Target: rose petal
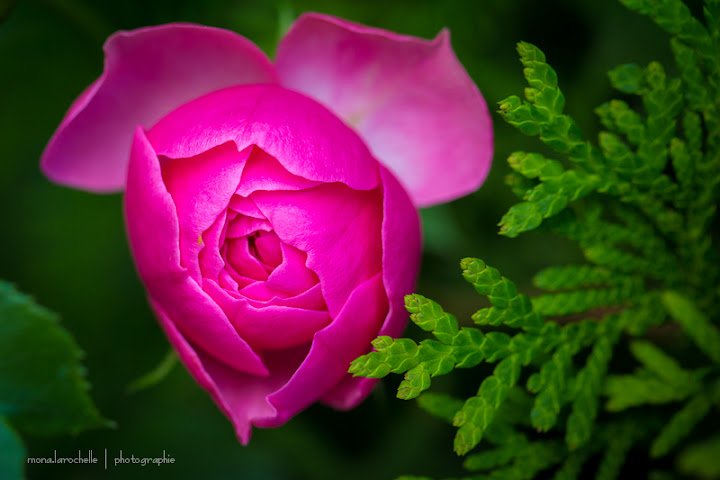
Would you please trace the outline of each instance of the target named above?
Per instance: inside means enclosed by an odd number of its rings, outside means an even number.
[[[189,276],[187,270],[180,265],[178,221],[171,198],[162,181],[159,162],[142,129],[138,127],[132,148],[125,199],[125,212],[129,242],[140,275],[146,286],[150,298],[166,312],[184,334],[219,359],[243,371],[264,376],[267,372],[262,362],[233,328],[226,316]]]
[[[330,325],[315,334],[309,354],[288,382],[280,389],[268,396],[268,400],[277,410],[276,416],[257,419],[254,424],[261,427],[267,427],[280,425],[315,401],[341,380],[346,373],[351,361],[366,351],[369,344],[386,315],[388,307],[380,273],[360,285],[354,290],[343,309]]]
[[[262,151],[260,148],[254,147],[252,153],[247,162],[242,179],[236,193],[241,196],[246,197],[256,190],[265,190],[269,191],[282,190],[297,190],[312,187],[321,184],[316,181],[312,181],[291,174],[273,157]]]
[[[266,283],[275,290],[283,291],[289,294],[294,295],[304,292],[316,285],[319,280],[316,274],[306,266],[307,254],[285,243],[281,243],[281,247],[283,255],[283,261],[269,276]]]
[[[382,236],[383,242],[383,282],[390,302],[388,315],[376,336],[389,336],[396,338],[400,336],[408,320],[408,314],[404,306],[404,296],[410,294],[414,289],[421,257],[421,246],[420,223],[418,215],[406,193],[397,180],[388,170],[381,168],[381,175],[384,187],[383,220]],[[330,392],[322,398],[323,402],[335,408],[345,410],[353,408],[365,399],[377,382],[376,379],[353,377],[348,373],[346,378]]]
[[[240,151],[254,144],[276,159],[291,174],[322,183],[340,182],[358,190],[370,190],[380,183],[375,161],[361,139],[331,112],[310,98],[275,85],[245,85],[217,91],[185,104],[164,117],[148,132],[148,136],[159,155],[175,158],[189,158],[229,141],[234,141]]]
[[[231,198],[239,184],[244,165],[252,149],[248,148],[239,153],[234,142],[228,142],[191,158],[163,159],[161,164],[163,177],[167,189],[171,195],[176,208],[180,230],[180,248],[182,265],[188,268],[195,279],[199,281],[198,255],[205,246],[202,236],[205,231],[209,229],[220,215],[226,211]]]
[[[274,83],[278,80],[274,68],[262,51],[247,39],[227,30],[187,24],[171,24],[117,33],[108,39],[104,47],[106,58],[103,74],[75,101],[47,146],[41,161],[41,169],[52,181],[78,188],[98,192],[118,191],[124,188],[128,154],[136,125],[149,127],[170,111],[188,101],[215,90],[234,85],[257,83]]]
[[[254,306],[248,298],[231,298],[226,292],[218,291],[220,287],[212,282],[207,282],[205,288],[209,295],[220,305],[232,323],[236,331],[256,350],[279,349],[293,347],[311,340],[314,333],[327,325],[332,320],[326,311],[312,310],[281,305],[277,302],[273,302],[260,307]]]
[[[127,181],[127,191],[125,197],[125,217],[130,247],[140,276],[146,283],[166,275],[187,271],[180,263],[179,240],[179,227],[175,205],[163,182],[159,161],[142,128],[137,127],[133,144]]]
[[[307,354],[308,349],[306,345],[291,350],[265,355],[270,374],[263,377],[254,376],[239,372],[216,360],[201,350],[194,349],[158,304],[153,305],[161,325],[184,365],[202,388],[208,391],[213,399],[226,416],[231,419],[235,427],[237,436],[243,445],[247,445],[250,439],[252,422],[258,418],[275,417],[277,413],[275,409],[266,399],[268,395],[286,383]]]
[[[484,180],[489,170],[492,156],[492,124],[485,102],[477,88],[453,53],[447,31],[443,31],[432,41],[409,37],[319,14],[304,14],[293,25],[278,47],[276,65],[283,85],[311,96],[328,107],[359,132],[377,158],[392,170],[409,192],[416,205],[422,207],[448,201],[474,191]]]
[[[249,247],[247,238],[240,238],[226,241],[224,250],[225,266],[225,270],[239,283],[241,283],[241,277],[262,281],[264,282],[268,277],[268,273],[259,260],[251,254]]]
[[[335,318],[356,286],[381,271],[381,242],[380,233],[382,217],[382,200],[379,191],[355,191],[342,184],[336,183],[294,192],[279,191],[275,192],[257,191],[250,196],[272,225],[279,238],[284,242],[307,253],[307,267],[316,273],[320,281],[329,312]]]

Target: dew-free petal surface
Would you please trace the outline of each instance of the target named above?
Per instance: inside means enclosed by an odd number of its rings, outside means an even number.
[[[307,253],[307,267],[319,276],[328,310],[333,317],[337,315],[357,285],[381,271],[381,242],[382,200],[380,191],[356,191],[338,183],[323,185],[310,189],[293,192],[255,192],[251,197],[259,208],[272,224],[279,238],[285,243]]]
[[[190,276],[188,271],[180,265],[179,242],[179,226],[172,200],[162,181],[159,162],[142,129],[137,129],[128,171],[128,180],[125,198],[125,211],[129,243],[140,275],[147,289],[149,297],[169,315],[183,334],[208,352],[230,365],[247,372],[265,376],[267,372],[260,359],[237,333],[223,312]]]
[[[170,159],[161,159],[162,165],[163,180],[176,208],[180,231],[180,248],[182,265],[191,270],[193,277],[197,279],[199,275],[198,254],[205,246],[201,238],[204,232],[208,230],[220,215],[224,213],[240,181],[244,165],[250,153],[250,147],[239,153],[234,142],[227,142],[192,158]]]
[[[247,445],[250,439],[252,423],[258,419],[277,417],[277,410],[267,401],[267,396],[285,384],[306,356],[309,347],[303,346],[266,355],[265,362],[268,366],[269,374],[261,377],[240,372],[216,360],[201,350],[196,348],[187,340],[160,306],[153,302],[153,308],[157,315],[161,325],[180,358],[193,377],[211,396],[223,413],[233,422],[238,438],[242,444]]]
[[[226,142],[234,141],[240,151],[254,144],[274,158],[290,173],[308,180],[326,183],[340,182],[359,190],[368,190],[377,186],[379,181],[375,160],[360,137],[326,108],[308,97],[275,85],[245,85],[217,91],[185,104],[160,120],[147,134],[158,154],[171,158],[190,158]]]
[[[311,96],[329,108],[355,129],[364,139],[377,159],[387,166],[400,180],[417,206],[424,207],[454,199],[477,189],[484,180],[489,170],[493,151],[491,120],[483,97],[452,51],[448,32],[444,30],[432,41],[397,34],[324,15],[309,13],[301,16],[292,26],[278,47],[276,65],[283,85]]]
[[[389,336],[396,338],[400,336],[407,323],[408,314],[404,306],[404,296],[414,291],[421,255],[421,233],[419,217],[406,193],[395,177],[386,168],[381,168],[381,177],[384,189],[382,238],[383,246],[382,260],[383,264],[383,281],[389,300],[389,312],[376,336]],[[344,410],[353,408],[365,399],[377,382],[377,379],[347,376],[330,392],[322,398],[323,402],[335,408]]]
[[[237,34],[223,29],[187,24],[170,24],[114,33],[105,44],[105,64],[103,74],[81,94],[71,107],[46,148],[41,161],[41,169],[52,181],[77,188],[97,192],[121,191],[125,184],[127,163],[134,131],[138,125],[149,128],[167,113],[186,102],[210,92],[234,85],[278,82],[275,69],[263,52],[249,40]]]
[[[355,289],[340,313],[331,324],[316,333],[309,353],[292,377],[282,388],[270,395],[268,399],[277,411],[277,416],[259,419],[254,423],[258,426],[267,427],[280,425],[300,411],[316,401],[344,377],[351,362],[365,351],[375,335],[387,311],[388,306],[383,287],[381,275],[379,274],[359,285]]]

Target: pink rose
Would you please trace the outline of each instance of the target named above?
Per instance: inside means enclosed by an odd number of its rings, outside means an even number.
[[[130,247],[154,311],[185,366],[232,421],[243,444],[250,440],[251,426],[276,427],[317,400],[340,409],[351,409],[367,396],[376,380],[353,378],[346,373],[351,360],[370,350],[370,341],[378,335],[399,336],[407,320],[402,297],[413,290],[420,256],[420,228],[416,208],[451,200],[478,188],[488,171],[492,154],[492,129],[485,102],[451,50],[446,30],[431,41],[402,36],[315,13],[300,17],[281,42],[274,66],[250,41],[231,32],[208,27],[176,24],[116,33],[107,41],[105,71],[72,105],[43,154],[41,169],[57,183],[98,192],[125,190],[125,210]]]

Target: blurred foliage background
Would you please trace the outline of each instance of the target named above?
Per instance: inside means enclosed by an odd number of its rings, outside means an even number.
[[[129,254],[124,231],[120,195],[97,196],[53,185],[39,173],[38,162],[43,149],[73,98],[102,72],[102,43],[113,31],[179,21],[229,28],[250,38],[271,56],[283,28],[303,11],[319,11],[406,34],[430,38],[448,26],[456,53],[482,91],[491,111],[509,94],[521,94],[525,84],[514,46],[520,39],[540,46],[556,69],[567,100],[567,110],[590,138],[599,127],[592,110],[612,94],[604,72],[620,63],[661,60],[672,74],[667,37],[649,21],[608,0],[374,0],[361,2],[322,0],[127,0],[120,2],[81,0],[0,0],[0,225],[4,226],[0,242],[0,277],[10,280],[41,304],[57,312],[85,352],[92,395],[103,414],[117,422],[117,428],[87,432],[74,437],[26,439],[29,456],[72,456],[92,448],[100,466],[35,465],[27,469],[30,479],[136,478],[349,479],[389,479],[405,473],[444,476],[461,474],[461,462],[451,451],[454,429],[420,411],[416,405],[395,399],[393,381],[382,383],[365,403],[350,413],[343,413],[315,405],[279,429],[256,430],[248,448],[238,444],[231,425],[182,367],[177,367],[160,385],[131,395],[126,386],[158,364],[169,347],[147,304]],[[528,292],[530,274],[547,265],[575,261],[581,256],[574,246],[552,236],[532,233],[513,240],[498,236],[496,224],[515,199],[504,184],[507,156],[514,150],[538,150],[539,144],[508,127],[493,113],[496,143],[494,164],[486,184],[474,194],[450,204],[423,211],[426,252],[417,289],[466,321],[481,304],[470,286],[461,279],[457,262],[464,256],[482,257]],[[111,465],[122,449],[123,456],[156,457],[165,453],[175,458],[173,466]],[[438,390],[475,391],[483,372],[471,372],[438,383]],[[108,449],[108,471],[102,471],[104,449]]]

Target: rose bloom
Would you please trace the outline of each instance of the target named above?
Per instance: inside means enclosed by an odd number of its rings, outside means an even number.
[[[247,444],[252,427],[277,427],[317,400],[339,409],[351,409],[367,396],[377,380],[351,377],[347,372],[351,360],[371,350],[370,341],[379,335],[399,336],[407,321],[402,298],[413,289],[419,265],[421,238],[417,208],[448,201],[477,189],[488,173],[492,152],[492,128],[484,100],[451,50],[447,30],[431,41],[404,36],[317,14],[301,15],[281,41],[274,64],[250,41],[230,31],[194,25],[174,24],[116,33],[105,43],[105,71],[75,100],[44,152],[40,168],[53,182],[96,192],[125,191],[125,215],[132,254],[156,316],[184,365],[234,424],[240,441]]]

